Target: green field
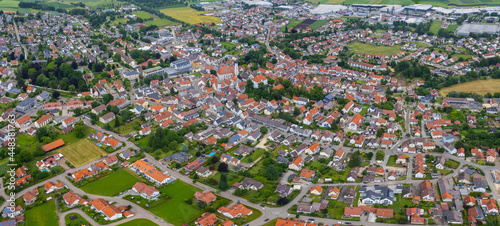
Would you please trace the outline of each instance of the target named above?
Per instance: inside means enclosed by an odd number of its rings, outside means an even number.
[[[31,209],[26,210],[25,214],[24,214],[26,218],[25,221],[25,225],[48,226],[53,226],[54,222],[58,222],[59,217],[58,217],[56,209],[55,200],[51,200],[46,203],[43,204],[35,207]]]
[[[102,156],[107,154],[102,148],[97,146],[91,141],[87,139],[84,139],[74,143],[66,146],[58,150],[70,163],[76,167],[83,165],[87,163],[95,160]]]
[[[177,179],[176,182],[166,186],[165,188],[160,189],[160,194],[166,194],[173,199],[165,203],[148,210],[157,216],[158,216],[164,219],[168,222],[175,225],[180,225],[187,224],[192,221],[198,218],[203,212],[203,211],[195,207],[187,205],[185,202],[186,199],[191,199],[196,191],[201,191],[201,190],[186,183]]]
[[[316,21],[308,27],[312,30],[317,30],[329,22],[329,20],[318,20]]]
[[[119,193],[129,189],[137,182],[141,182],[141,180],[127,171],[126,169],[122,169],[112,173],[105,177],[89,183],[80,188],[88,193],[99,195],[108,196],[113,196],[119,194]]]
[[[137,131],[141,129],[141,125],[142,123],[140,118],[139,118],[132,120],[132,121],[122,125],[114,129],[114,131],[120,134],[120,135],[125,136],[131,133],[132,132]]]
[[[446,97],[447,94],[452,91],[463,92],[473,93],[477,93],[481,95],[488,93],[488,92],[492,94],[499,91],[500,89],[500,79],[489,79],[485,80],[480,80],[468,82],[463,83],[444,88],[443,88],[439,91],[441,96]]]
[[[204,22],[220,23],[220,18],[212,16],[206,16],[202,14],[206,13],[208,12],[200,11],[196,11],[196,10],[189,7],[180,7],[178,8],[174,8],[160,9],[160,12],[179,20],[192,24],[196,24]]]
[[[282,30],[284,33],[285,29],[286,28],[290,29],[289,30],[302,22],[302,20],[294,19],[296,18],[292,18],[290,19],[289,20],[289,24],[281,28],[281,32]]]
[[[149,19],[155,17],[147,12],[141,11],[139,11],[137,12],[132,13],[138,17],[138,18],[145,19]]]
[[[150,26],[148,25],[165,26],[176,25],[177,23],[167,19],[154,19],[156,20],[147,21],[143,24]]]
[[[86,220],[80,214],[76,213],[70,213],[65,216],[65,221],[66,225],[90,225],[90,223]],[[70,220],[71,215],[72,216],[76,216],[79,218],[72,220]]]
[[[380,46],[363,43],[358,42],[354,42],[347,45],[354,53],[371,54],[379,54],[386,55],[384,54],[392,55],[396,54],[402,51],[401,49],[401,45],[387,46],[380,45]]]
[[[434,20],[429,29],[429,31],[436,35],[437,35],[440,29],[441,29],[440,27],[442,23],[441,21]]]
[[[147,219],[143,219],[142,218],[138,219],[135,219],[125,223],[117,225],[120,226],[138,226],[136,225],[145,226],[155,226],[159,225]]]

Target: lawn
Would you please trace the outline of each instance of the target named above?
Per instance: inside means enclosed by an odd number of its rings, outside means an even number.
[[[396,166],[397,155],[391,155],[388,160],[387,165],[388,166]]]
[[[87,163],[95,160],[102,156],[107,154],[102,148],[97,146],[93,142],[88,139],[84,139],[77,142],[64,147],[58,150],[73,166],[78,167]]]
[[[161,194],[166,194],[173,199],[163,204],[153,208],[148,211],[162,218],[168,222],[175,225],[181,225],[186,224],[193,221],[199,217],[204,212],[196,207],[185,204],[185,200],[191,199],[196,191],[201,191],[201,190],[186,183],[177,179],[176,182],[166,186],[165,188],[159,189]]]
[[[70,213],[65,216],[65,221],[66,225],[78,225],[76,224],[83,225],[90,225],[90,223],[86,220],[80,214],[76,213]],[[71,219],[69,218],[73,216],[76,216],[77,218],[73,220],[69,220]]]
[[[261,148],[257,149],[252,153],[249,155],[248,155],[241,160],[243,162],[250,163],[258,159],[265,151],[264,149],[259,149]]]
[[[429,31],[436,35],[437,35],[439,31],[441,28],[440,29],[442,22],[440,21],[434,20],[429,29]]]
[[[289,24],[281,28],[281,32],[282,31],[284,32],[286,27],[287,28],[289,29],[289,30],[302,22],[303,21],[293,18],[291,19],[289,19]]]
[[[20,1],[12,0],[3,0],[1,1],[0,2],[0,9],[2,9],[4,11],[9,11],[14,12],[18,9],[18,5]]]
[[[54,225],[54,222],[58,222],[59,217],[58,217],[56,209],[55,200],[51,200],[51,201],[35,207],[26,211],[24,215],[25,215],[26,219],[25,220],[25,225],[47,226],[51,226]]]
[[[149,19],[154,17],[150,14],[146,12],[142,11],[137,11],[139,12],[132,13],[139,18],[144,19]]]
[[[461,164],[457,161],[450,159],[449,160],[445,162],[445,166],[450,168],[457,169],[460,165]]]
[[[308,27],[312,30],[317,30],[329,22],[329,20],[318,20],[316,21]]]
[[[207,16],[203,15],[206,11],[196,11],[196,10],[189,7],[180,7],[178,8],[177,8],[160,9],[160,13],[161,12],[176,19],[192,24],[196,24],[204,22],[220,23],[220,18],[212,16]]]
[[[379,45],[381,46],[367,44],[358,42],[353,42],[348,45],[349,49],[350,47],[354,53],[371,54],[377,54],[377,53],[385,55],[393,55],[398,53],[401,52],[401,45],[387,46]]]
[[[481,95],[488,93],[488,92],[492,94],[499,91],[500,89],[500,79],[489,79],[485,80],[480,80],[468,82],[463,83],[444,88],[443,87],[440,91],[441,96],[446,97],[447,94],[452,91],[463,92],[473,93],[477,93]]]
[[[148,25],[164,26],[169,25],[176,25],[177,23],[167,19],[154,19],[156,20],[147,21],[143,24]]]
[[[143,219],[141,218],[139,219],[135,219],[131,221],[121,224],[117,225],[120,226],[135,226],[139,225],[144,226],[155,226],[159,225],[147,219]]]
[[[80,138],[76,137],[76,133],[75,132],[71,132],[67,134],[61,134],[63,133],[58,134],[58,135],[55,140],[59,139],[63,139],[66,145],[67,146],[71,144],[75,143],[83,139],[84,138]],[[86,137],[95,132],[95,130],[87,126],[85,126],[84,135],[85,133],[84,137]]]
[[[106,196],[114,196],[122,192],[131,188],[137,182],[141,182],[141,180],[137,177],[128,172],[126,169],[121,169],[102,178],[85,185],[80,188],[87,193]]]
[[[445,30],[452,32],[453,32],[457,29],[459,25],[449,25]]]

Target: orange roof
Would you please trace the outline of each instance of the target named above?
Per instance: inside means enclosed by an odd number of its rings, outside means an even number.
[[[301,174],[300,172],[300,177],[311,178],[314,176],[312,175],[316,172],[314,170],[302,169]]]
[[[217,210],[222,213],[226,213],[232,216],[233,217],[246,216],[252,213],[252,211],[253,210],[249,209],[242,204],[236,204],[230,207],[221,207]]]
[[[46,152],[53,150],[62,146],[65,145],[64,141],[61,139],[59,139],[55,141],[45,145],[41,147],[43,151],[44,150]]]
[[[132,164],[132,166],[133,166],[141,171],[150,177],[154,180],[161,183],[170,177],[166,175],[159,171],[154,167],[142,160],[139,160]]]

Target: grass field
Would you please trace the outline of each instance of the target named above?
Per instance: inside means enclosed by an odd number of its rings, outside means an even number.
[[[70,213],[65,216],[65,221],[66,225],[78,225],[76,224],[83,225],[90,225],[90,223],[86,220],[80,214],[76,213]],[[71,216],[76,216],[77,218],[78,219],[70,220],[70,218]]]
[[[139,11],[132,14],[136,15],[139,18],[144,19],[148,19],[153,18],[153,15],[150,14],[146,12],[142,11]]]
[[[124,169],[122,169],[112,173],[105,177],[97,180],[81,187],[81,189],[88,193],[99,195],[108,196],[113,196],[119,194],[119,193],[129,189],[137,182],[141,182],[141,180]]]
[[[98,158],[107,154],[103,149],[97,146],[91,141],[87,139],[84,139],[77,142],[64,147],[58,150],[70,163],[76,167],[80,166],[86,163],[93,161]]]
[[[177,23],[167,19],[154,19],[156,20],[147,21],[143,24],[150,26],[148,25],[165,26],[176,25]]]
[[[196,10],[189,7],[180,7],[178,8],[177,8],[160,9],[160,13],[161,12],[176,19],[192,24],[197,24],[203,22],[212,22],[217,24],[220,23],[220,18],[212,16],[206,16],[201,14],[207,13],[203,11],[196,11]]]
[[[289,30],[302,22],[303,21],[293,18],[292,19],[288,19],[290,20],[289,24],[281,28],[281,32],[282,31],[284,32],[286,27],[287,28],[289,29]]]
[[[489,79],[485,80],[480,80],[469,82],[459,84],[444,88],[440,90],[440,92],[441,96],[445,97],[449,92],[454,91],[460,92],[477,93],[481,95],[488,93],[488,92],[492,94],[499,91],[500,89],[500,79]]]
[[[368,54],[366,53],[373,54],[377,54],[377,53],[385,55],[385,54],[392,55],[401,52],[401,45],[387,46],[379,45],[381,46],[367,44],[358,42],[353,42],[348,45],[349,48],[355,53],[359,53]]]
[[[442,23],[441,21],[434,20],[429,29],[429,31],[436,35],[437,35],[440,29],[441,29],[440,27]]]
[[[135,219],[131,221],[121,224],[117,225],[120,226],[135,226],[139,225],[144,226],[155,226],[159,225],[147,219],[143,219],[139,218],[141,219]]]
[[[51,226],[54,225],[54,222],[58,222],[59,217],[58,217],[56,209],[55,200],[51,200],[51,201],[35,207],[26,211],[24,215],[25,215],[26,219],[25,220],[25,225],[47,226]]]
[[[317,30],[329,22],[329,20],[318,20],[309,26],[311,30]]]
[[[188,224],[190,222],[198,218],[203,212],[203,211],[195,207],[187,205],[184,201],[193,197],[195,192],[201,190],[186,183],[177,179],[174,183],[169,185],[162,189],[161,188],[159,193],[166,194],[173,199],[161,205],[155,207],[149,210],[149,211],[158,216],[164,219],[170,223],[176,225]]]

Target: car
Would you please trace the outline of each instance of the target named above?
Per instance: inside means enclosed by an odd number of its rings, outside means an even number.
[[[263,220],[266,222],[269,221],[268,217],[267,219]]]
[[[310,220],[308,221],[314,222],[314,219],[311,218],[307,220]]]
[[[262,204],[259,206],[264,207],[266,206]]]
[[[349,222],[345,222],[346,225],[351,225],[351,223]]]
[[[338,224],[342,224],[344,223],[340,221],[338,222],[336,223]]]

